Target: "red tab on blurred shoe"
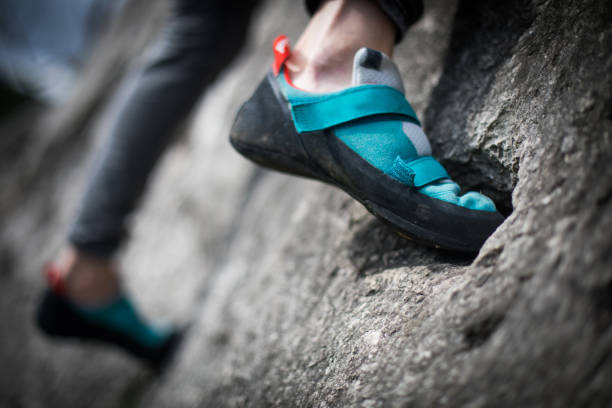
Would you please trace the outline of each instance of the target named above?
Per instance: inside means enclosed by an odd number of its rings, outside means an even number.
[[[278,76],[281,68],[284,63],[290,55],[290,50],[289,41],[286,35],[280,35],[274,40],[273,47],[274,56],[273,71],[274,75]]]
[[[49,286],[53,292],[60,295],[65,292],[65,284],[62,275],[58,269],[54,265],[50,264],[47,264],[43,267],[43,271]]]

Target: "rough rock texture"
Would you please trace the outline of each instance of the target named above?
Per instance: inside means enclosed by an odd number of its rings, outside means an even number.
[[[0,314],[4,326],[0,338],[0,405],[15,406],[441,406],[611,406],[612,400],[612,105],[612,8],[607,1],[431,1],[425,16],[397,49],[396,59],[404,75],[407,92],[423,120],[438,155],[461,184],[489,192],[509,217],[473,260],[425,248],[404,240],[369,215],[359,204],[330,187],[256,169],[233,152],[225,140],[232,116],[270,63],[269,43],[276,33],[287,32],[294,40],[307,18],[297,2],[269,1],[255,21],[253,39],[236,63],[206,96],[187,137],[166,156],[141,214],[135,219],[134,238],[121,258],[127,284],[147,314],[191,324],[190,335],[172,367],[161,377],[153,377],[115,351],[77,344],[60,344],[40,338],[27,321],[40,287],[37,267],[57,250],[82,179],[83,160],[72,150],[47,159],[66,163],[40,175],[2,202]],[[3,185],[17,170],[1,175]]]

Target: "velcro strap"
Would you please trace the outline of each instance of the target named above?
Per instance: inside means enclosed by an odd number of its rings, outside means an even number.
[[[360,118],[382,114],[396,114],[405,116],[411,121],[420,124],[414,111],[401,92],[391,87],[383,85],[363,85],[320,97],[296,98],[289,98],[293,119],[298,132],[316,131],[328,128]]]
[[[424,156],[412,161],[408,162],[397,156],[389,173],[389,175],[402,182],[412,187],[420,187],[441,179],[449,178],[448,174],[442,165],[431,156]]]

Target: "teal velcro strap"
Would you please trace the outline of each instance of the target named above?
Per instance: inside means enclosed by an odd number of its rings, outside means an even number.
[[[391,169],[388,174],[394,178],[412,187],[420,187],[435,181],[450,177],[444,167],[431,156],[424,156],[412,161],[408,162],[397,156]]]
[[[328,128],[360,118],[381,114],[396,114],[405,116],[411,121],[420,124],[414,111],[401,92],[391,87],[383,85],[362,85],[331,94],[303,97],[289,97],[295,127],[299,133],[320,130]]]

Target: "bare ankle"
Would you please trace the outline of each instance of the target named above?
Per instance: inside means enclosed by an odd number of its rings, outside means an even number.
[[[120,284],[118,275],[113,262],[109,259],[98,258],[80,252],[71,247],[63,252],[58,261],[57,266],[63,275],[64,285],[65,283],[66,296],[78,303],[93,306],[104,304],[118,296]]]
[[[352,60],[356,51],[362,47],[373,48],[391,56],[395,40],[395,28],[392,22],[372,0],[331,0],[322,4],[300,37],[287,64],[287,68],[294,84],[298,87],[309,91],[322,92],[331,92],[351,86]]]
[[[352,58],[354,54],[353,50],[335,51],[336,52],[322,50],[318,53],[311,56],[307,59],[306,63],[301,66],[296,64],[294,55],[300,55],[299,48],[292,53],[292,57],[287,63],[287,68],[295,86],[301,89],[314,92],[331,92],[346,88],[351,85],[352,65]]]

